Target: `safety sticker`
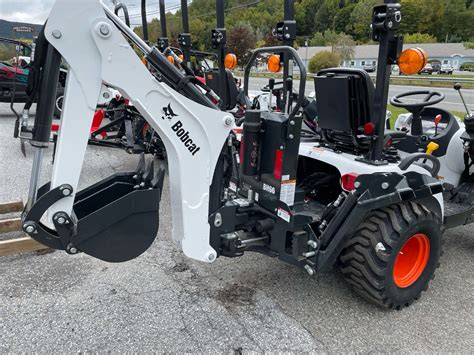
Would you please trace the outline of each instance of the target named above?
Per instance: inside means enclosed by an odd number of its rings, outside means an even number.
[[[285,180],[287,181],[282,181],[281,185],[280,196],[280,200],[289,206],[293,206],[294,205],[294,201],[296,189],[296,180]]]
[[[279,208],[277,212],[278,217],[279,217],[288,223],[290,223],[291,216],[290,213],[281,208]]]

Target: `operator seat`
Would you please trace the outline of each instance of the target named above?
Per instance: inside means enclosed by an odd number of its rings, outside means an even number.
[[[231,71],[226,68],[226,77],[224,80],[225,84],[226,106],[226,110],[230,110],[234,109],[237,103],[237,99],[239,94],[236,81]],[[219,95],[219,89],[220,73],[218,68],[214,68],[206,71],[205,76],[206,83],[213,91]]]
[[[318,117],[318,125],[322,130],[325,140],[331,143],[351,149],[355,149],[365,151],[369,148],[371,138],[364,134],[364,126],[371,121],[373,114],[372,110],[375,93],[375,88],[372,79],[364,70],[352,68],[334,68],[320,71],[314,79]],[[385,134],[387,138],[390,137],[392,141],[398,141],[406,136],[405,132],[393,131],[387,131]]]

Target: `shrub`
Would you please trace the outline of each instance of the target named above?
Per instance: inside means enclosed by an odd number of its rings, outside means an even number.
[[[328,51],[321,51],[312,57],[309,62],[308,67],[309,72],[316,73],[324,69],[336,67],[340,65],[340,56],[336,53]]]
[[[465,62],[467,63],[463,63],[460,67],[460,70],[463,71],[474,71],[474,62]]]

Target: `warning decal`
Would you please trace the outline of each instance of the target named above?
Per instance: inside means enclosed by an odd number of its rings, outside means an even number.
[[[285,180],[287,181],[282,181],[281,185],[280,196],[280,200],[289,206],[293,206],[294,204],[294,200],[296,189],[296,180]]]

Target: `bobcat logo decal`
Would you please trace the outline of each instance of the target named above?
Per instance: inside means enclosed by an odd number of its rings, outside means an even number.
[[[166,107],[163,107],[163,114],[162,119],[164,120],[166,119],[171,120],[174,118],[172,117],[177,117],[179,116],[172,111],[171,107],[169,103]]]

